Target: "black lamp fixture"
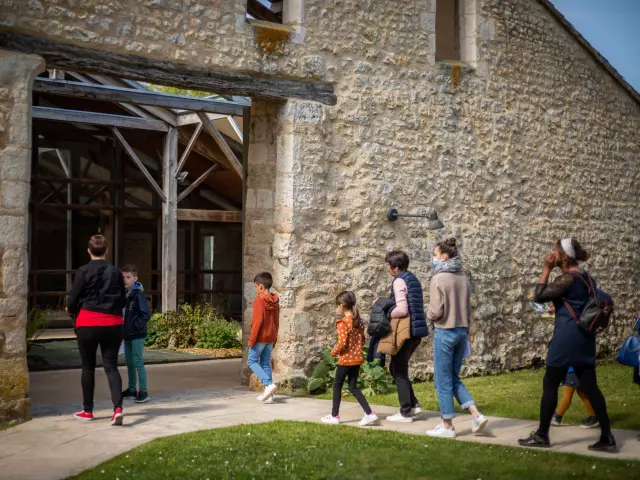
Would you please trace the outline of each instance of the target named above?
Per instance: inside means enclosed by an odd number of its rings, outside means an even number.
[[[393,208],[388,211],[387,215],[388,221],[395,221],[402,217],[425,218],[428,220],[428,230],[437,230],[443,228],[444,224],[442,222],[438,217],[437,211],[433,210],[426,214],[400,214],[396,208]]]

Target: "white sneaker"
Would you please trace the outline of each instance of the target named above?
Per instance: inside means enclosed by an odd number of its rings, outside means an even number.
[[[360,426],[367,426],[374,425],[379,423],[379,419],[376,414],[373,411],[370,415],[365,414],[359,423]]]
[[[456,433],[454,428],[448,429],[445,427],[443,423],[441,423],[433,429],[426,432],[427,435],[431,437],[442,438],[456,438]]]
[[[332,425],[340,424],[340,421],[339,416],[334,417],[330,414],[321,419],[321,422],[325,424],[334,424]]]
[[[273,395],[267,399],[262,402],[265,404],[271,404],[275,403],[275,395]]]
[[[274,394],[277,389],[277,385],[276,384],[272,384],[268,386],[265,389],[263,396],[263,401],[268,399],[269,398]]]
[[[390,416],[387,417],[386,420],[391,422],[404,423],[411,423],[414,421],[412,417],[407,417],[403,416],[399,411],[397,414]]]
[[[481,414],[480,416],[476,418],[472,418],[472,433],[478,433],[482,431],[486,426],[488,422],[488,420],[485,416]]]
[[[419,404],[418,404],[413,408],[412,409],[412,416],[415,416],[420,414],[421,412],[422,414],[422,410]]]

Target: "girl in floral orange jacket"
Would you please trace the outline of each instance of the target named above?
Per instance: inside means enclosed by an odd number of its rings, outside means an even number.
[[[378,423],[379,419],[371,409],[367,401],[357,385],[360,367],[363,363],[364,325],[356,306],[356,298],[354,293],[350,291],[344,291],[335,298],[339,314],[343,315],[342,319],[338,320],[336,325],[338,342],[331,351],[331,355],[338,358],[338,365],[336,369],[335,380],[333,386],[333,406],[331,414],[321,419],[324,424],[340,424],[339,411],[344,381],[348,378],[348,387],[350,392],[356,399],[366,413],[360,421],[360,426],[374,425]]]

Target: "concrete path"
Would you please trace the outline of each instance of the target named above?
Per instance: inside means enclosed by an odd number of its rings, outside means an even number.
[[[112,428],[108,423],[111,413],[108,402],[100,402],[96,407],[97,420],[90,422],[75,421],[69,414],[44,416],[0,433],[0,478],[5,479],[61,479],[97,465],[121,453],[159,437],[198,430],[265,422],[274,420],[307,421],[316,422],[330,411],[330,401],[305,398],[279,397],[274,404],[266,405],[258,403],[254,393],[238,387],[229,389],[196,392],[185,395],[156,396],[152,402],[140,405],[125,403],[125,426]],[[638,432],[626,431],[614,431],[621,451],[617,455],[595,454],[587,450],[587,445],[595,440],[600,432],[596,430],[584,430],[577,427],[566,426],[552,429],[553,451],[611,458],[640,460],[640,443],[637,439]],[[458,440],[514,446],[517,439],[527,435],[536,426],[536,422],[492,417],[484,435],[473,436],[470,431],[470,416],[460,416],[455,419]],[[426,430],[435,426],[440,421],[436,412],[424,412],[414,424],[392,424],[383,420],[382,426],[373,428],[423,435]],[[356,403],[344,402],[340,413],[345,425],[356,426],[363,412]],[[376,407],[375,411],[383,418],[397,411],[394,407]],[[425,443],[431,441],[425,436]]]

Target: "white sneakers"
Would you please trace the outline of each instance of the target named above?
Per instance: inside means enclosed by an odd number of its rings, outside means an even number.
[[[456,438],[455,428],[453,427],[449,429],[445,427],[442,422],[433,429],[426,432],[427,435],[431,437],[442,438]],[[472,418],[472,427],[471,429],[474,434],[481,432],[486,426],[489,420],[482,414],[476,418]]]
[[[373,411],[370,415],[365,414],[358,424],[361,426],[366,426],[375,425],[379,423],[379,419],[376,414]]]
[[[257,398],[259,402],[260,401],[264,402],[270,399],[273,395],[277,389],[277,385],[275,384],[271,384],[265,388],[264,393]]]
[[[325,424],[330,424],[335,425],[340,424],[340,421],[339,416],[334,417],[330,414],[321,419],[321,422]]]
[[[413,409],[412,407],[412,416],[414,417],[418,415],[423,411],[418,403]]]
[[[387,421],[399,423],[411,423],[414,421],[413,417],[406,417],[404,416],[399,412],[395,414],[386,418]]]
[[[370,415],[365,414],[359,422],[359,426],[368,426],[375,425],[379,423],[379,419],[373,411]],[[330,414],[320,419],[322,423],[327,424],[335,425],[340,424],[340,420],[339,416],[333,416]]]
[[[478,433],[482,431],[486,426],[488,422],[488,419],[482,414],[476,418],[472,418],[472,433]]]
[[[431,437],[442,438],[456,438],[456,433],[454,427],[450,429],[446,428],[442,422],[433,429],[426,432],[427,435]]]

